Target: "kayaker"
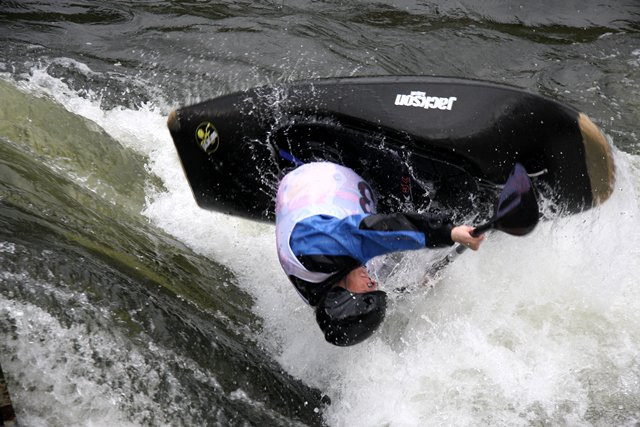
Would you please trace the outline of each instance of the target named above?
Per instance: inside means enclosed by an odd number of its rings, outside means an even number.
[[[318,162],[303,165],[288,173],[280,182],[276,202],[276,237],[279,260],[285,272],[302,298],[316,310],[316,320],[328,342],[340,346],[357,344],[370,336],[383,321],[386,309],[386,295],[370,277],[365,265],[371,258],[391,252],[450,246],[457,242],[477,251],[485,236],[472,237],[473,227],[465,225],[453,226],[449,219],[427,214],[410,213],[376,214],[376,203],[370,186],[351,169],[329,162]]]

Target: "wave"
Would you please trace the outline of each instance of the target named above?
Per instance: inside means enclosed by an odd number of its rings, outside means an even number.
[[[265,396],[254,389],[224,389],[229,401],[268,401],[283,390],[298,390],[294,377],[328,395],[332,403],[324,409],[318,396],[310,392],[301,393],[292,407],[271,405],[289,413],[302,410],[309,423],[318,422],[316,415],[322,409],[324,421],[331,425],[385,424],[392,425],[441,424],[469,425],[474,424],[528,425],[532,423],[575,424],[631,424],[638,421],[640,366],[637,359],[640,330],[639,288],[634,280],[640,273],[636,262],[640,240],[635,230],[639,214],[640,161],[636,155],[617,151],[618,179],[615,195],[600,208],[570,217],[557,217],[540,225],[533,235],[522,239],[493,233],[479,253],[466,254],[436,277],[424,277],[425,267],[432,261],[433,253],[413,253],[389,260],[382,288],[425,282],[425,287],[407,296],[392,296],[388,317],[380,333],[363,345],[346,349],[332,347],[323,341],[310,311],[296,295],[277,264],[273,227],[201,210],[194,203],[164,125],[164,110],[161,101],[130,108],[121,105],[105,111],[97,98],[70,89],[63,81],[35,68],[27,79],[17,84],[32,96],[46,94],[72,113],[98,125],[98,134],[135,156],[140,156],[146,172],[137,183],[144,191],[133,196],[142,212],[129,211],[141,235],[150,237],[141,247],[124,245],[123,254],[148,253],[135,266],[159,266],[155,256],[166,253],[160,265],[174,265],[183,253],[193,263],[180,269],[180,281],[197,280],[206,299],[210,263],[223,265],[234,277],[220,283],[215,292],[238,292],[234,297],[217,299],[212,322],[223,325],[228,317],[235,326],[227,333],[231,342],[243,342],[232,356],[241,358],[248,347],[272,357],[286,373],[282,388]],[[124,231],[113,223],[107,227],[116,243]],[[159,304],[160,311],[169,310],[181,297]],[[115,197],[130,194],[113,183]],[[159,235],[164,242],[159,251],[154,242]],[[151,223],[149,229],[137,224],[143,219]],[[254,366],[250,356],[243,366]],[[183,288],[171,291],[180,296]],[[126,269],[117,263],[117,272]],[[260,325],[252,325],[252,315]]]

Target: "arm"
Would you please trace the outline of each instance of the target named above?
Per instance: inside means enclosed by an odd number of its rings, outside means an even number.
[[[424,239],[421,247],[429,247],[434,248],[438,247],[449,246],[454,243],[451,237],[452,226],[450,219],[439,216],[413,213],[398,213],[394,214],[380,214],[370,215],[362,219],[359,226],[360,230],[368,230],[386,233],[411,233],[419,237]],[[406,248],[409,249],[420,249],[418,248]]]
[[[453,244],[451,221],[429,215],[396,213],[398,214],[354,215],[341,219],[324,215],[319,215],[308,218],[297,224],[292,233],[290,242],[293,252],[306,267],[314,271],[320,271],[320,264],[324,264],[335,271],[337,265],[349,260],[364,264],[373,257],[391,252],[420,249],[426,247],[439,247]]]

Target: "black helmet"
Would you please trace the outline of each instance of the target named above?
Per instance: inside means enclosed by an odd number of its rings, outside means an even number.
[[[382,291],[376,291],[364,293],[352,293],[342,287],[336,286],[327,292],[326,296],[321,300],[316,309],[316,320],[326,339],[329,343],[339,346],[349,346],[359,343],[369,337],[378,327],[384,319],[386,308],[386,294]]]

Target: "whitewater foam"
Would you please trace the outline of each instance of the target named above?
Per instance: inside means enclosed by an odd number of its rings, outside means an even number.
[[[254,311],[266,321],[261,339],[288,372],[327,393],[333,401],[324,414],[330,425],[382,425],[452,424],[464,425],[480,423],[522,425],[538,422],[576,424],[597,421],[631,423],[638,419],[640,368],[637,358],[640,333],[640,292],[635,279],[640,273],[637,258],[640,239],[635,230],[638,218],[636,157],[617,153],[619,177],[615,194],[604,206],[576,215],[543,223],[530,237],[518,238],[494,233],[478,253],[465,254],[445,271],[432,290],[416,291],[413,296],[394,297],[383,330],[363,345],[345,349],[325,344],[309,309],[298,298],[278,266],[274,247],[273,228],[188,207],[189,192],[168,192],[149,204],[144,213],[161,227],[201,253],[221,260],[238,274],[242,286],[255,296]],[[429,260],[428,254],[406,254],[409,260],[388,279],[393,283],[411,282]],[[179,168],[178,164],[166,164],[162,167]]]
[[[198,209],[186,181],[165,125],[161,109],[150,105],[134,111],[122,108],[102,112],[96,102],[79,96],[37,74],[29,83],[48,90],[69,110],[95,121],[120,142],[149,157],[149,169],[163,180],[166,192],[150,194],[144,216],[200,253],[222,262],[236,273],[241,286],[255,297],[254,311],[264,319],[264,328],[258,338],[288,372],[312,386],[320,387],[333,401],[323,414],[329,425],[409,425],[440,424],[465,425],[482,423],[503,425],[616,423],[629,425],[640,420],[640,315],[639,258],[640,238],[637,232],[640,165],[638,157],[616,152],[618,178],[613,196],[601,207],[573,216],[542,223],[531,236],[519,238],[493,233],[478,253],[465,253],[432,282],[433,288],[416,289],[411,295],[392,295],[388,316],[380,332],[364,344],[350,348],[335,348],[324,342],[309,308],[300,300],[277,264],[273,227]],[[386,284],[414,283],[432,258],[425,252],[407,253]]]

